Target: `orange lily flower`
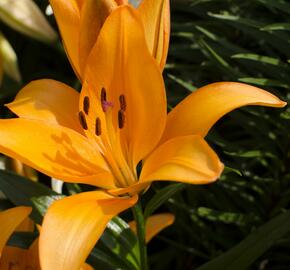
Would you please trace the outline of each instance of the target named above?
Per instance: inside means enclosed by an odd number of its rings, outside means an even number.
[[[8,239],[14,231],[29,232],[33,232],[34,228],[34,224],[28,217],[31,211],[31,207],[17,207],[1,212],[0,215],[1,230],[0,235],[0,270],[20,270],[24,269],[37,270],[41,270],[39,261],[38,240],[37,238],[28,249],[21,249],[23,248],[5,246]],[[80,270],[92,270],[93,268],[86,263]]]
[[[195,184],[206,184],[215,181],[220,175],[224,166],[203,138],[215,122],[226,113],[238,107],[246,105],[262,105],[282,108],[286,103],[266,91],[240,83],[217,83],[203,87],[190,95],[167,115],[166,110],[167,105],[164,84],[160,69],[147,47],[142,23],[137,12],[129,6],[125,5],[114,10],[104,24],[88,59],[81,94],[61,83],[51,80],[40,80],[31,83],[19,92],[15,101],[7,106],[21,118],[0,120],[0,151],[29,165],[53,177],[69,182],[86,183],[97,187],[101,190],[82,193],[62,199],[52,204],[44,219],[40,237],[40,255],[42,270],[75,270],[79,269],[112,217],[135,204],[138,198],[136,194],[145,189],[155,180],[167,180]],[[140,175],[135,167],[143,160],[143,165]]]
[[[160,214],[156,214],[149,217],[146,221],[146,228],[145,239],[146,243],[147,243],[160,232],[167,227],[173,224],[173,223],[175,219],[174,215],[169,213],[162,213]],[[136,225],[136,221],[132,221],[128,223],[132,231],[136,233],[137,231]]]
[[[16,248],[5,247],[6,244],[9,238],[12,234],[17,228],[28,216],[31,212],[31,208],[29,207],[16,207],[0,212],[0,222],[1,226],[0,235],[0,269],[15,269],[13,268],[9,268],[6,264],[8,257],[7,258],[7,253],[9,249],[18,249]]]
[[[101,29],[106,19],[113,10],[122,5],[129,5],[127,0],[50,0],[63,40],[64,45],[69,58],[74,69],[79,78],[83,79],[84,72],[88,57],[99,35]],[[168,51],[170,30],[170,15],[169,0],[143,0],[137,10],[143,22],[147,44],[151,53],[159,64],[162,71],[165,65]]]

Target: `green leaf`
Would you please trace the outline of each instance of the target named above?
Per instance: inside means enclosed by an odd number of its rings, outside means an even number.
[[[54,191],[43,185],[26,178],[7,171],[0,170],[0,189],[10,201],[16,205],[23,206],[29,206],[33,207],[33,211],[31,216],[38,224],[41,220],[41,217],[31,201],[33,197],[45,196],[52,195],[58,195]]]
[[[258,221],[257,217],[256,217],[252,215],[248,215],[237,213],[219,211],[205,207],[200,207],[198,208],[197,209],[197,215],[207,220],[219,222],[227,224],[234,224],[239,226],[243,226],[250,222],[257,221]]]
[[[218,269],[227,270],[245,270],[258,258],[274,244],[278,240],[285,234],[290,231],[290,211],[279,215],[260,227],[252,233],[241,242],[230,250],[209,262],[198,268],[198,270],[220,270]]]
[[[31,198],[31,200],[35,207],[41,215],[43,217],[47,211],[47,210],[51,204],[55,201],[65,198],[67,196],[61,195],[53,195],[49,196],[40,196]]]
[[[272,31],[283,30],[290,31],[290,23],[274,23],[276,24],[272,24],[262,27],[261,30],[264,31]]]
[[[277,58],[266,56],[254,54],[246,53],[248,54],[236,54],[231,56],[232,58],[237,59],[242,59],[256,61],[262,63],[278,66],[281,64],[280,60]]]
[[[176,183],[178,184],[172,184],[158,191],[153,197],[147,204],[144,212],[144,216],[145,220],[159,207],[164,203],[168,201],[168,199],[172,197],[172,196],[186,187],[186,184],[180,183]]]
[[[224,168],[223,174],[229,173],[232,172],[240,176],[242,176],[242,172],[237,169],[226,166]]]
[[[196,87],[192,84],[181,79],[171,74],[168,74],[168,77],[178,84],[185,88],[187,90],[191,92],[195,91],[198,88]]]
[[[113,270],[118,269],[122,269],[127,270],[127,269],[131,270],[135,270],[137,269],[133,268],[116,255],[115,254],[110,252],[110,250],[104,250],[104,251],[98,248],[94,248],[89,256],[87,260],[87,262],[93,265],[94,265],[95,269]]]
[[[290,87],[288,84],[278,81],[266,78],[260,78],[247,77],[243,78],[239,78],[238,80],[245,83],[249,83],[261,86],[274,87],[280,87],[289,89]]]
[[[7,243],[8,246],[18,247],[24,249],[28,249],[34,241],[38,236],[40,234],[33,232],[15,232],[10,238],[8,242]]]
[[[137,270],[140,263],[138,248],[137,239],[135,235],[132,231],[127,223],[122,219],[118,217],[114,217],[108,224],[106,229],[101,238],[101,240],[105,246],[111,250],[112,252],[116,254],[121,258],[131,263]]]

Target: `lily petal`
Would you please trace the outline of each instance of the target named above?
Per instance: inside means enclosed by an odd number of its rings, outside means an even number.
[[[164,129],[164,125],[166,120],[166,98],[164,84],[159,68],[149,52],[144,37],[144,31],[136,11],[132,7],[124,5],[119,7],[113,11],[104,24],[97,41],[88,60],[85,82],[89,85],[84,87],[81,93],[80,110],[82,110],[84,97],[88,96],[92,102],[96,102],[91,106],[95,108],[88,116],[89,125],[94,133],[95,129],[96,118],[99,117],[102,122],[102,128],[107,124],[105,119],[109,113],[111,118],[110,122],[113,122],[115,133],[121,132],[122,142],[127,142],[128,155],[132,160],[132,167],[135,167],[137,163],[152,151],[158,142]],[[101,93],[104,87],[107,91],[107,100],[112,104],[107,113],[102,113]],[[124,117],[123,121],[124,126],[119,129],[118,120],[121,107],[126,107],[123,109]],[[126,106],[120,105],[120,98],[122,95],[126,101]]]
[[[76,74],[80,77],[81,72],[79,62],[79,48],[80,14],[79,6],[81,3],[81,1],[73,0],[49,0],[55,15],[59,29],[61,33],[64,45],[69,59]]]
[[[164,213],[160,214],[156,214],[149,217],[146,221],[146,233],[145,237],[146,243],[147,243],[160,232],[164,229],[169,226],[174,222],[175,218],[176,217],[172,214],[168,213]],[[132,221],[128,223],[130,227],[136,234],[137,229],[136,228],[136,221]]]
[[[86,264],[80,269],[83,270],[93,270],[95,269],[88,264]]]
[[[5,247],[3,251],[2,257],[0,259],[0,269],[15,269],[13,267],[14,266],[18,269],[40,269],[39,257],[38,250],[38,239],[36,239],[32,244],[29,249],[23,249],[15,247]]]
[[[153,56],[157,61],[160,66],[161,70],[163,70],[166,62],[168,52],[170,32],[170,4],[169,0],[143,0],[138,8],[139,13],[145,27],[146,39],[149,49]]]
[[[17,95],[14,101],[6,105],[7,107],[17,115],[22,118],[38,120],[56,124],[73,129],[80,133],[84,133],[78,121],[78,111],[79,93],[72,88],[62,83],[52,80],[44,79],[40,80],[34,81],[25,86]]]
[[[114,216],[135,204],[138,197],[126,198],[120,198],[111,196],[104,192],[100,191],[96,191],[77,194],[58,201],[52,204],[45,216],[40,236],[40,258],[42,269],[47,270],[55,269],[62,270],[79,270],[85,261],[89,253],[103,232],[107,224]]]
[[[114,195],[129,194],[136,194],[145,189],[154,181],[176,181],[191,184],[207,184],[213,182],[218,179],[223,170],[224,167],[216,154],[210,147],[203,138],[198,135],[177,137],[166,142],[153,151],[144,162],[139,181],[127,188],[120,188],[109,190],[108,192]]]
[[[210,84],[199,89],[187,97],[170,112],[168,116],[166,129],[162,141],[165,141],[174,137],[192,134],[198,134],[205,137],[211,127],[223,116],[227,113],[239,107],[250,105],[254,105],[274,107],[283,107],[287,104],[270,93],[256,87],[241,83],[231,82],[220,82],[216,83]]]
[[[85,137],[70,129],[41,121],[22,119],[8,119],[4,120],[0,120],[0,151],[5,154],[18,160],[50,176],[70,182],[86,183],[102,187],[114,187],[113,180],[110,174],[107,170],[107,166],[102,157],[96,149],[94,145],[91,145]]]
[[[100,1],[92,0],[88,0],[83,3],[81,14],[80,33],[79,48],[79,58],[81,71],[83,71],[87,60],[87,58],[96,41],[100,31],[106,19],[112,11],[113,9],[117,7],[115,0],[98,0]]]
[[[32,209],[29,207],[16,207],[0,212],[0,222],[1,226],[0,235],[0,256],[5,245],[9,238],[17,227],[18,227],[25,218],[30,214]]]
[[[215,181],[220,175],[223,169],[223,165],[214,151],[210,147],[203,138],[197,135],[177,137],[166,142],[155,150],[145,161],[142,170],[139,183],[157,180],[176,181],[193,184],[206,184]]]
[[[128,0],[115,0],[115,2],[119,5],[123,5],[128,4]]]

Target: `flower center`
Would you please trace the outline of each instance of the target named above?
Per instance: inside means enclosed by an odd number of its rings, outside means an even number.
[[[95,119],[94,128],[94,133],[97,137],[97,141],[101,152],[117,182],[116,185],[119,187],[124,187],[129,185],[134,182],[136,178],[133,171],[130,167],[127,159],[128,157],[128,152],[127,142],[124,135],[119,132],[126,126],[126,116],[127,104],[125,95],[121,94],[119,97],[119,108],[114,109],[114,103],[108,100],[106,89],[103,87],[100,92],[100,101],[99,105],[102,110],[99,110],[100,115],[94,115]],[[92,118],[85,118],[90,114],[90,110],[92,110],[89,96],[85,96],[83,99],[83,106],[82,111],[79,112],[79,121],[83,129],[86,130],[90,129],[90,122],[86,122]],[[103,111],[104,115],[101,115]]]

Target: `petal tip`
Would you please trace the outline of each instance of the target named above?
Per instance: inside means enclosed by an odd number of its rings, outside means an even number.
[[[224,165],[222,162],[218,161],[217,167],[215,171],[214,170],[213,178],[212,176],[211,180],[208,181],[208,185],[209,184],[216,182],[221,176],[223,172],[225,166]]]

